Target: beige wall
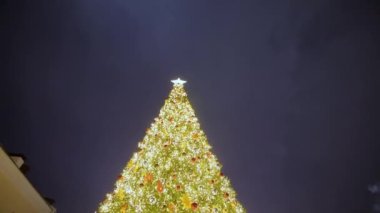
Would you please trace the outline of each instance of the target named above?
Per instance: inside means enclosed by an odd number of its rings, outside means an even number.
[[[55,212],[55,209],[47,204],[46,202],[30,183],[0,146],[0,213],[51,213]]]

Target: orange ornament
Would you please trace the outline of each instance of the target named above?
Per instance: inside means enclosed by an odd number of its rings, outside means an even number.
[[[168,209],[169,207],[169,211],[172,213],[174,213],[176,209],[176,208],[175,204],[171,203],[170,202]]]
[[[151,173],[147,173],[144,177],[144,182],[147,183],[151,183],[153,180],[153,175]]]
[[[158,179],[157,186],[157,191],[160,193],[164,192],[163,191],[163,185],[161,181],[159,180]]]
[[[195,202],[194,201],[191,205],[192,210],[196,210],[198,208],[198,204]]]
[[[224,198],[228,198],[229,197],[229,193],[225,192],[224,194]]]

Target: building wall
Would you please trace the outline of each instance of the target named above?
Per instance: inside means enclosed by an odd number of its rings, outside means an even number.
[[[53,213],[57,211],[54,208],[48,204],[27,179],[3,149],[0,146],[0,212],[3,213]]]

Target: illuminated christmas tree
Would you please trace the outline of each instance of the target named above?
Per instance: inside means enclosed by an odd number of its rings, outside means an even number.
[[[172,81],[174,85],[169,97],[160,111],[159,115],[147,130],[144,138],[138,145],[139,151],[135,153],[124,169],[116,182],[114,191],[106,195],[105,199],[100,205],[97,212],[101,213],[150,212],[200,212],[204,213],[213,212],[246,212],[241,204],[237,201],[235,192],[232,188],[228,179],[221,171],[221,166],[215,155],[210,152],[211,148],[204,133],[201,129],[183,86],[185,81],[178,79]]]

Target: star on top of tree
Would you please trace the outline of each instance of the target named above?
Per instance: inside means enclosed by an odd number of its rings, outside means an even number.
[[[178,85],[182,85],[186,83],[188,81],[185,81],[179,78],[178,78],[174,80],[171,80],[171,81],[174,85],[174,86]]]

